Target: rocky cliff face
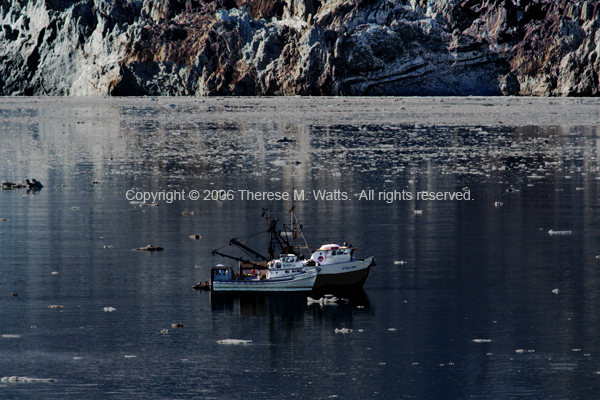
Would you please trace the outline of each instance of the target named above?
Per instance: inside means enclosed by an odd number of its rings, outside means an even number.
[[[550,96],[599,95],[600,1],[498,0],[164,0],[0,0],[0,95],[402,95],[498,95],[505,94]]]

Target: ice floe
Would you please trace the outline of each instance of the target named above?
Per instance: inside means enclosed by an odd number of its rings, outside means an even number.
[[[343,334],[347,334],[352,332],[352,329],[344,328],[340,328],[342,329],[335,328],[335,332],[336,334],[340,333]]]
[[[222,340],[218,340],[217,342],[218,344],[235,345],[248,345],[252,344],[252,340],[232,339],[224,339]]]
[[[572,233],[573,232],[569,230],[561,231],[555,231],[551,229],[551,230],[548,231],[549,235],[553,236],[554,235],[571,235]]]
[[[35,378],[25,377],[15,376],[12,376],[8,377],[2,377],[0,380],[1,382],[18,383],[35,383],[39,382],[42,383],[46,383],[55,382],[55,380],[54,379],[42,378]]]

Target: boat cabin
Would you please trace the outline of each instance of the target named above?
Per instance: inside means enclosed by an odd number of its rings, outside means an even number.
[[[311,255],[311,260],[312,260],[319,265],[335,264],[339,263],[350,262],[352,259],[352,253],[354,248],[344,246],[340,246],[336,244],[328,244],[322,246]]]
[[[285,277],[287,273],[288,274],[300,273],[306,270],[299,257],[293,254],[282,254],[279,258],[271,261],[269,263],[268,275],[267,278]]]
[[[211,282],[214,281],[229,281],[233,279],[233,269],[230,267],[226,267],[222,265],[218,265],[215,267],[211,268]]]

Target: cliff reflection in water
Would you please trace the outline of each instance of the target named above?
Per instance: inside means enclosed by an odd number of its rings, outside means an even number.
[[[0,107],[0,178],[12,181],[34,177],[46,186],[38,193],[15,190],[0,190],[0,242],[3,248],[0,270],[2,336],[0,369],[5,375],[56,379],[54,385],[5,385],[0,397],[37,399],[60,398],[153,398],[334,398],[504,399],[526,397],[539,400],[555,397],[590,399],[599,393],[599,314],[600,172],[598,168],[600,140],[596,126],[485,126],[467,121],[464,125],[419,124],[419,108],[413,105],[411,123],[398,122],[400,99],[357,99],[364,107],[327,106],[308,114],[278,112],[294,103],[308,108],[334,99],[285,100],[280,108],[266,107],[273,99],[226,100],[260,105],[243,115],[223,106],[209,111],[202,99],[100,99],[80,104],[68,100],[8,99]],[[290,202],[181,200],[152,207],[125,198],[126,191],[215,190],[289,191],[305,189],[308,199],[295,205],[311,248],[331,242],[356,244],[356,257],[378,257],[361,294],[348,297],[348,304],[328,305],[307,304],[308,294],[229,294],[192,292],[193,283],[207,281],[209,268],[223,260],[211,257],[211,251],[266,229],[260,208],[272,208],[272,215],[287,220]],[[362,190],[470,193],[470,201],[358,200]],[[308,196],[313,190],[346,191],[349,201],[314,200]],[[251,346],[227,346],[217,342],[226,338],[252,340]],[[441,108],[455,99],[410,100]],[[165,248],[160,252],[132,251],[149,244]],[[258,241],[245,244],[262,253],[267,245]],[[596,102],[574,110],[593,109],[597,115]],[[498,113],[499,106],[485,108]]]

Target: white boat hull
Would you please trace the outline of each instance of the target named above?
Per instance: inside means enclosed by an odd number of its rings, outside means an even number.
[[[212,291],[259,291],[263,292],[268,291],[309,291],[313,289],[317,276],[317,271],[313,270],[290,278],[255,280],[234,280],[220,281],[216,280],[212,282]]]

